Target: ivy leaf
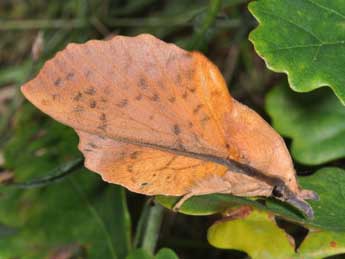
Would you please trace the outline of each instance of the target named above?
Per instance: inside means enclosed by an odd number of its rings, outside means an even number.
[[[300,183],[303,188],[314,190],[320,197],[320,201],[309,201],[315,213],[314,219],[307,219],[296,209],[284,203],[274,199],[266,199],[266,206],[258,201],[230,195],[224,195],[220,194],[208,195],[194,197],[186,201],[180,209],[179,212],[191,215],[206,215],[225,212],[229,208],[241,205],[248,205],[254,208],[271,212],[283,217],[288,220],[293,221],[308,227],[312,227],[326,230],[345,231],[345,209],[343,205],[345,202],[345,194],[343,190],[345,189],[345,170],[333,167],[327,167],[319,170],[310,176],[302,176],[298,178]],[[166,207],[172,208],[179,198],[173,197],[158,196],[156,200]]]
[[[306,92],[322,86],[329,86],[334,92],[343,104],[345,105],[345,59],[345,2],[340,0],[339,1],[317,0],[259,0],[249,4],[249,10],[261,24],[250,35],[250,39],[254,45],[257,53],[264,58],[269,68],[274,71],[279,72],[285,72],[288,76],[289,82],[292,89],[299,92]]]
[[[292,144],[291,149],[293,157],[301,163],[311,165],[317,165],[337,159],[345,157],[345,109],[337,100],[335,96],[327,89],[319,89],[311,93],[297,94],[282,85],[270,91],[266,100],[266,109],[273,121],[273,127],[279,131],[282,135],[292,138]],[[288,116],[285,112],[288,111]]]
[[[267,259],[282,259],[293,258],[298,259],[302,258],[307,259],[323,258],[328,256],[345,253],[345,236],[343,232],[319,231],[310,231],[296,252],[295,251],[294,241],[284,230],[279,228],[276,224],[273,217],[269,213],[255,210],[250,213],[247,217],[228,221],[220,221],[211,226],[208,231],[208,239],[210,244],[218,248],[227,249],[234,249],[243,251],[247,253],[254,259],[264,258]],[[271,241],[274,236],[274,242]]]

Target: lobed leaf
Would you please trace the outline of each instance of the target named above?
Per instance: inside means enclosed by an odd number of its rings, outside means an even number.
[[[266,109],[272,119],[273,127],[279,131],[283,135],[292,139],[291,151],[294,158],[301,163],[311,165],[316,165],[331,161],[345,156],[345,109],[337,100],[335,96],[327,89],[320,89],[311,93],[301,94],[297,94],[282,85],[271,90],[268,95],[266,101]]]
[[[272,216],[268,213],[255,210],[245,217],[233,220],[217,222],[208,229],[208,239],[210,244],[218,248],[227,249],[234,249],[243,251],[250,255],[252,259],[259,259],[263,258],[268,259],[302,259],[315,259],[338,254],[345,253],[345,232],[317,231],[310,231],[296,252],[294,242],[291,236],[290,236],[277,226]]]
[[[249,10],[259,22],[259,26],[251,33],[249,38],[253,43],[257,53],[265,59],[267,65],[271,70],[288,74],[289,83],[291,88],[299,92],[306,92],[322,86],[329,86],[334,92],[343,104],[345,104],[345,61],[345,2],[341,0],[259,0],[252,2],[249,6]]]

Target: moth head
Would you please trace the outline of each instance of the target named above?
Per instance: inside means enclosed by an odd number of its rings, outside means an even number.
[[[296,193],[291,191],[287,185],[286,185],[282,182],[283,183],[279,183],[273,187],[272,194],[273,197],[284,202],[286,202],[301,211],[303,214],[309,218],[313,218],[314,217],[314,213],[312,207],[303,199],[314,199],[314,200],[318,199],[318,197],[316,193],[304,190],[301,190],[301,193]],[[305,196],[306,192],[308,192],[308,197]]]

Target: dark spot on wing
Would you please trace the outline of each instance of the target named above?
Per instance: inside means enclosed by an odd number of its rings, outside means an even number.
[[[128,99],[123,99],[115,105],[118,106],[116,107],[122,108],[128,105]]]
[[[61,86],[62,82],[61,78],[57,78],[54,82],[54,85],[57,86]]]
[[[150,115],[149,118],[149,120],[153,120],[154,119],[154,115]]]
[[[74,77],[74,73],[70,72],[66,75],[66,80],[72,80]]]
[[[181,74],[177,74],[176,78],[176,82],[177,86],[180,86],[181,85],[182,79]]]
[[[170,103],[174,103],[176,101],[176,97],[172,96],[168,98],[168,100]]]
[[[207,115],[205,115],[201,120],[201,122],[206,122],[210,120],[210,117]]]
[[[97,101],[94,100],[90,101],[90,105],[89,103],[90,108],[96,108],[97,103],[95,102]]]
[[[57,94],[53,94],[52,97],[53,100],[56,100],[57,99],[59,95]]]
[[[127,171],[132,173],[133,171],[133,165],[127,165]]]
[[[145,90],[143,89],[147,89],[148,86],[146,81],[145,78],[141,78],[138,83],[138,86],[139,88]]]
[[[107,127],[107,124],[106,115],[107,114],[103,113],[100,115],[100,119],[101,123],[97,128],[103,131],[105,131]]]
[[[192,128],[193,126],[193,124],[190,120],[188,123],[189,128]]]
[[[42,99],[41,102],[42,105],[48,105],[51,103],[46,99]]]
[[[100,116],[100,120],[102,121],[106,121],[106,114],[104,113],[103,112]]]
[[[80,92],[78,92],[73,98],[74,101],[79,101],[82,97],[82,93]]]
[[[90,149],[83,149],[84,152],[92,152],[94,150]]]
[[[78,105],[74,107],[73,111],[77,113],[83,112],[84,110],[84,108],[80,105]]]
[[[137,159],[140,153],[139,151],[134,151],[136,152],[132,152],[130,155],[130,158],[133,159]]]
[[[187,99],[188,95],[188,93],[189,92],[185,91],[182,96],[183,99]]]
[[[145,186],[149,184],[150,183],[145,182],[140,184],[142,185],[140,186]]]
[[[196,90],[196,88],[194,87],[190,88],[187,89],[192,93],[194,93]]]
[[[199,104],[193,109],[193,113],[196,114],[198,113],[203,106],[203,104]]]
[[[138,102],[140,100],[144,97],[143,96],[142,94],[138,94],[135,98]]]
[[[100,101],[104,103],[108,102],[107,101],[104,97],[101,97]]]
[[[94,95],[96,92],[96,90],[92,87],[87,88],[84,92],[85,94],[90,95]]]
[[[172,179],[171,178],[171,176],[169,174],[166,178],[166,180]]]
[[[156,93],[154,93],[153,96],[150,97],[150,101],[151,100],[155,102],[159,101],[160,99],[159,95]]]
[[[225,148],[229,149],[230,147],[230,146],[227,142],[225,145]]]
[[[88,145],[92,148],[96,148],[94,149],[98,148],[98,146],[91,142],[88,143]]]
[[[211,92],[211,95],[214,96],[219,96],[220,94],[221,93],[217,90],[215,90]]]
[[[179,135],[181,132],[181,130],[178,124],[175,124],[173,127],[173,131],[175,135]]]

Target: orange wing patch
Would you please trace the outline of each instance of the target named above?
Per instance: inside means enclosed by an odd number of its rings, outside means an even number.
[[[273,189],[281,191],[279,197],[310,213],[310,207],[302,200],[313,196],[311,192],[300,190],[297,183],[291,158],[281,137],[255,112],[231,98],[223,78],[218,69],[200,53],[185,51],[172,44],[168,44],[149,35],[140,35],[134,38],[118,36],[108,41],[90,41],[84,44],[70,44],[44,65],[37,77],[22,87],[23,94],[37,107],[57,120],[74,128],[80,136],[80,149],[86,158],[86,167],[101,174],[106,181],[120,184],[133,191],[151,195],[157,194],[170,195],[194,195],[219,192],[245,196],[270,196]]]

